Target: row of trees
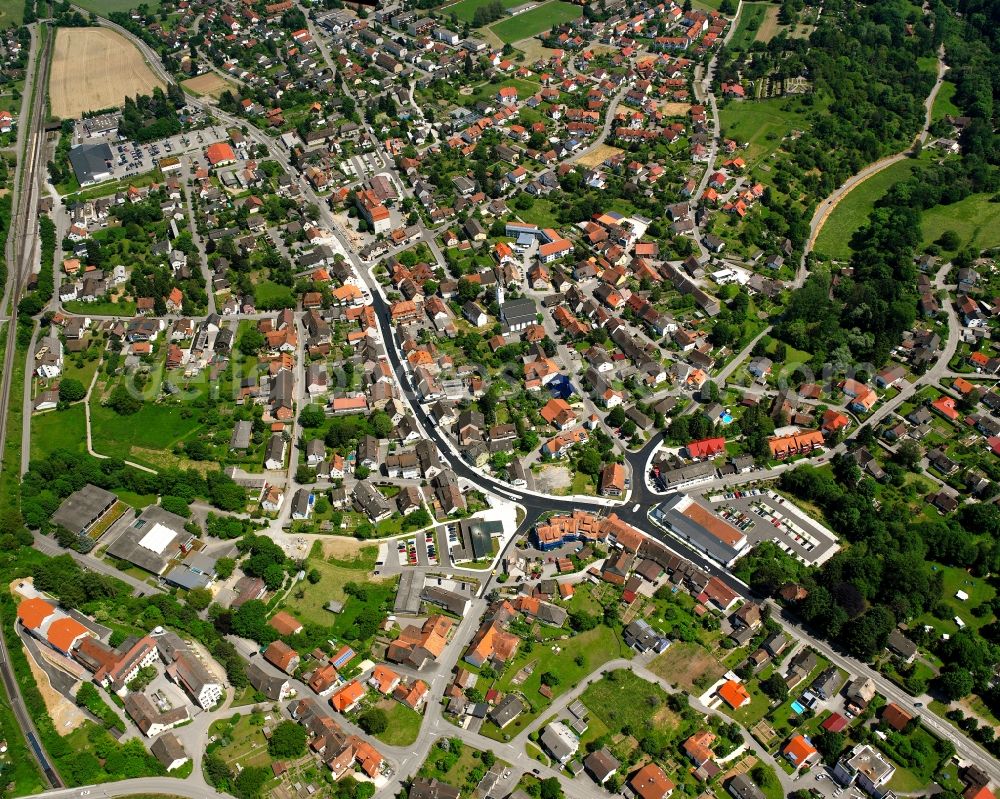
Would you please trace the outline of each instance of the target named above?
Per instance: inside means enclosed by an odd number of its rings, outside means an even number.
[[[216,507],[225,510],[239,510],[245,506],[247,499],[245,490],[220,471],[210,472],[204,476],[196,470],[164,470],[157,474],[142,472],[126,467],[123,461],[115,459],[100,460],[88,455],[58,449],[43,460],[33,460],[23,479],[20,515],[8,521],[8,532],[16,532],[16,527],[22,524],[47,534],[51,529],[50,518],[65,498],[88,483],[110,490],[123,489],[139,494],[169,495],[179,497],[189,502],[199,497],[207,499]]]

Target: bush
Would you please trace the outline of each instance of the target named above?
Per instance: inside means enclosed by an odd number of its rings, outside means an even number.
[[[59,388],[59,397],[60,401],[69,403],[81,400],[86,396],[86,390],[81,381],[74,378],[64,378],[60,381]]]
[[[365,732],[371,735],[376,735],[386,730],[388,726],[388,717],[384,710],[377,708],[369,708],[361,713],[358,718],[358,724]]]
[[[274,730],[268,742],[268,751],[274,758],[293,758],[301,756],[305,752],[307,733],[304,727],[293,721],[286,720],[280,723]]]

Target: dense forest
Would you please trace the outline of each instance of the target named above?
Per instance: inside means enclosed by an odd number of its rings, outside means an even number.
[[[964,155],[976,155],[994,166],[1000,164],[1000,136],[996,131],[998,112],[996,98],[1000,96],[1000,0],[954,0],[946,3],[938,0],[933,6],[938,38],[945,44],[949,68],[948,79],[956,84],[956,93],[952,101],[971,119],[961,138]],[[957,10],[962,18],[955,17],[951,12]]]
[[[933,74],[919,67],[917,58],[934,55],[936,44],[930,22],[915,5],[907,8],[894,0],[879,0],[866,6],[837,0],[823,4],[821,21],[809,39],[790,37],[783,30],[768,43],[754,43],[748,59],[728,49],[721,55],[717,76],[720,81],[765,78],[779,85],[789,78],[807,76],[813,90],[806,100],[825,113],[818,113],[808,135],[800,136],[788,145],[789,158],[779,159],[774,178],[777,187],[795,185],[802,189],[804,205],[809,208],[865,165],[910,143],[924,121],[923,101],[934,84]]]

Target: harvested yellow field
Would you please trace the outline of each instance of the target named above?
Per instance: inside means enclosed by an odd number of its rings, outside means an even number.
[[[578,162],[582,165],[588,168],[593,168],[599,165],[609,158],[623,152],[620,148],[617,148],[610,145],[602,144],[597,147],[592,151],[581,157]]]
[[[227,90],[231,90],[235,88],[231,83],[215,73],[209,72],[187,80],[182,82],[182,87],[199,96],[207,95],[212,97],[217,98]]]
[[[138,49],[120,34],[104,28],[58,28],[50,76],[49,95],[52,114],[64,119],[80,117],[84,112],[122,106],[125,97],[151,93],[154,87],[164,86],[146,63]]]

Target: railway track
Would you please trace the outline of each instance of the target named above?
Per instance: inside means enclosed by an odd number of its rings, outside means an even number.
[[[45,129],[46,90],[55,35],[39,24],[35,34],[43,39],[31,88],[30,104],[22,149],[15,173],[12,211],[6,248],[8,275],[4,301],[10,308],[0,384],[0,450],[5,454],[6,438],[18,334],[18,305],[33,270],[32,260],[38,236],[37,225],[37,200],[44,182],[46,136]],[[0,627],[0,674],[9,698],[11,708],[24,734],[30,749],[49,785],[54,788],[64,788],[63,781],[49,760],[21,696],[10,661],[6,640]],[[6,467],[19,469],[19,464],[8,463]],[[0,472],[5,465],[0,456]],[[22,401],[19,394],[13,401]],[[22,113],[22,126],[26,118]]]

